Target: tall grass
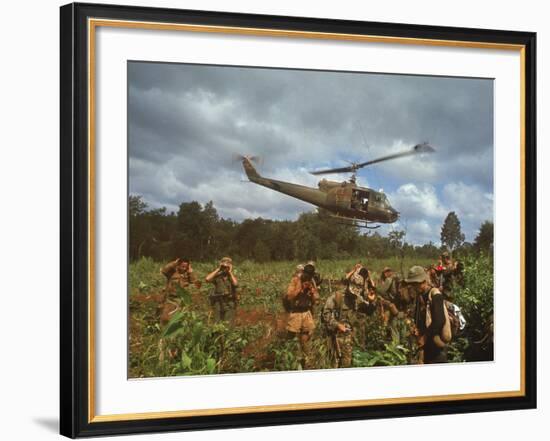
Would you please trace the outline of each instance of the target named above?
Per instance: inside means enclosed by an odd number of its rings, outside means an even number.
[[[285,316],[281,299],[296,267],[300,262],[281,262],[259,263],[247,261],[235,263],[235,274],[238,279],[241,298],[236,319],[233,323],[215,322],[208,303],[209,286],[203,278],[217,266],[217,262],[193,263],[192,267],[198,279],[203,281],[203,287],[177,291],[183,307],[166,326],[160,327],[158,311],[159,305],[154,295],[162,293],[166,281],[159,269],[166,263],[144,258],[129,265],[130,295],[130,377],[148,377],[284,370],[300,369],[298,341],[286,338],[284,328]],[[486,329],[492,321],[492,266],[488,257],[466,259],[465,287],[458,290],[455,301],[461,306],[469,322],[468,331],[451,346],[451,354],[454,361],[492,358],[492,339],[474,345],[486,335]],[[414,359],[414,347],[407,333],[409,328],[404,319],[396,320],[389,329],[377,313],[366,318],[356,334],[353,366],[394,365],[411,363]],[[320,288],[321,302],[315,311],[316,329],[311,342],[315,369],[329,368],[326,339],[320,325],[320,311],[327,297],[342,286],[339,282],[358,260],[347,259],[343,260],[321,260],[315,263],[324,281]],[[376,280],[385,266],[391,267],[399,274],[413,265],[428,265],[433,262],[426,259],[395,259],[363,260]]]

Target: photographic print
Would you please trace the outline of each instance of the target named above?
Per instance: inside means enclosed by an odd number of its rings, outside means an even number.
[[[534,408],[536,400],[536,34],[511,31],[103,5],[73,4],[61,7],[60,86],[61,193],[60,356],[60,432],[70,437],[289,424]]]
[[[128,61],[129,270],[129,378],[264,372],[493,361],[493,129],[493,79]]]

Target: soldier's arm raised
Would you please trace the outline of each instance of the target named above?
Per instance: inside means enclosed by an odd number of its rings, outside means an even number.
[[[346,274],[345,278],[348,280],[349,280],[358,268],[357,269],[357,264],[352,270],[347,273]]]
[[[216,268],[216,269],[207,275],[205,279],[207,283],[208,282],[212,282],[217,274],[218,274],[219,270],[219,268]]]
[[[291,280],[291,281],[287,289],[287,299],[292,300],[300,293],[301,289],[301,282],[299,278],[300,277],[294,276]]]

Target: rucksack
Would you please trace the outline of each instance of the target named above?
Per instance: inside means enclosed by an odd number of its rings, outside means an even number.
[[[461,334],[465,327],[467,323],[465,318],[460,308],[455,304],[449,301],[445,300],[445,304],[448,315],[450,320],[452,337],[454,338]]]
[[[451,302],[444,300],[444,312],[445,320],[439,335],[441,339],[444,343],[450,343],[454,337],[458,336],[465,327],[466,325],[466,321],[459,307]],[[428,328],[431,324],[432,320],[431,315],[431,308],[432,294],[435,288],[432,288],[428,294],[428,298],[426,306],[426,327]]]

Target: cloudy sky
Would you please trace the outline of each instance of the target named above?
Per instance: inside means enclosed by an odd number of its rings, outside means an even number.
[[[493,80],[373,74],[130,62],[128,66],[129,94],[128,98],[130,194],[141,194],[150,207],[165,207],[175,212],[179,203],[194,200],[205,203],[212,199],[221,216],[238,220],[258,216],[274,219],[296,219],[301,212],[314,210],[313,206],[248,182],[235,154],[254,154],[263,157],[258,172],[268,177],[313,186],[320,180],[307,170],[347,165],[347,161],[364,161],[409,148],[417,143],[427,141],[437,150],[434,154],[399,159],[371,166],[358,172],[358,184],[385,190],[393,207],[402,213],[400,221],[389,228],[407,229],[407,241],[414,243],[438,242],[442,222],[449,211],[457,211],[467,240],[472,241],[483,220],[493,220]],[[330,180],[345,180],[348,175],[327,175]]]

